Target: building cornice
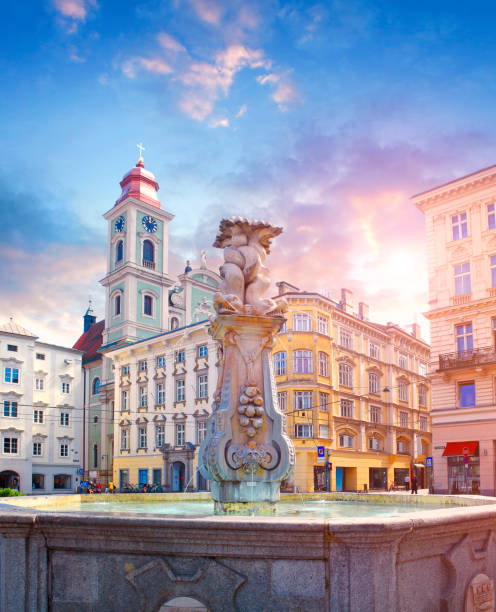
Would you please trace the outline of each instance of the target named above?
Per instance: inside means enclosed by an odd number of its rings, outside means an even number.
[[[491,306],[496,307],[496,297],[490,296],[477,300],[472,300],[463,304],[453,305],[449,305],[430,310],[423,313],[426,318],[429,319],[444,317],[449,313],[456,315],[458,313],[476,310],[481,307]]]

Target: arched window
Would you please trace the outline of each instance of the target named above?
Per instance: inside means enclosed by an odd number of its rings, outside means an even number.
[[[344,448],[354,448],[355,444],[355,436],[353,432],[347,431],[338,434],[339,447]]]
[[[143,243],[143,266],[151,268],[154,268],[154,246],[151,240],[146,239]]]
[[[379,435],[375,434],[372,434],[368,439],[368,448],[369,450],[373,450],[382,451],[383,449],[383,440]]]
[[[324,377],[328,377],[329,375],[329,359],[327,353],[323,352],[319,352],[319,375]]]
[[[114,297],[114,316],[119,316],[121,313],[121,296],[122,295],[118,294]]]
[[[99,445],[95,444],[93,446],[93,467],[96,468],[98,467],[98,446]]]
[[[339,384],[343,386],[353,387],[353,369],[351,365],[345,362],[339,362]]]
[[[151,316],[153,316],[153,300],[152,296],[148,295],[144,295],[143,309],[144,315]]]
[[[408,454],[409,450],[409,445],[408,440],[404,439],[398,439],[397,442],[397,453],[400,454]]]
[[[379,394],[380,386],[380,382],[379,377],[376,373],[372,372],[369,372],[369,393],[375,394]]]
[[[117,263],[123,260],[123,242],[124,241],[120,240],[117,242],[116,249],[116,263]]]
[[[92,386],[92,394],[95,395],[99,393],[100,382],[100,378],[99,377],[95,377],[97,378],[94,378]]]
[[[177,317],[172,317],[170,326],[172,330],[177,329],[179,326],[179,321]]]
[[[275,353],[274,358],[274,362],[275,376],[285,375],[287,371],[287,367],[286,365],[287,361],[286,356],[286,351]]]

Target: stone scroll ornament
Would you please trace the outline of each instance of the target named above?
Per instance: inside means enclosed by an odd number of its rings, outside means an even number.
[[[271,240],[283,230],[263,221],[252,221],[239,217],[232,217],[221,221],[214,246],[224,249],[224,262],[220,269],[222,281],[219,292],[214,295],[215,316],[211,322],[210,333],[221,345],[220,374],[205,439],[200,450],[200,468],[204,476],[211,480],[211,489],[217,512],[268,511],[279,497],[281,481],[288,479],[294,467],[295,454],[293,445],[286,433],[285,416],[280,412],[272,368],[271,352],[275,336],[284,323],[285,302],[277,303],[264,295],[270,286],[269,272],[264,263],[269,252]]]

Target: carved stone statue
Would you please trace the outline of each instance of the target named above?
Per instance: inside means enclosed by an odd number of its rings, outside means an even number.
[[[223,280],[219,293],[214,295],[214,307],[217,314],[211,323],[210,334],[221,343],[220,374],[205,439],[200,450],[200,468],[204,476],[211,480],[211,490],[217,513],[271,513],[279,497],[281,481],[288,478],[294,466],[294,447],[286,432],[285,416],[279,410],[275,382],[272,369],[271,349],[274,343],[274,337],[284,323],[285,302],[278,304],[263,295],[270,285],[269,271],[264,265],[272,239],[281,233],[282,229],[260,221],[251,222],[241,216],[222,220],[214,246],[224,249],[224,263],[220,269]]]
[[[205,250],[201,250],[201,269],[207,269],[207,261],[206,254]]]

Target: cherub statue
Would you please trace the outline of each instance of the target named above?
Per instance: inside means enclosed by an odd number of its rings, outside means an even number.
[[[220,269],[220,274],[223,280],[220,288],[220,292],[213,297],[217,312],[240,312],[248,314],[275,314],[284,310],[271,299],[262,297],[270,285],[269,271],[264,265],[265,259],[270,250],[270,240],[283,232],[281,228],[262,221],[250,221],[241,217],[232,217],[221,221],[218,234],[214,246],[224,249],[224,263]]]

